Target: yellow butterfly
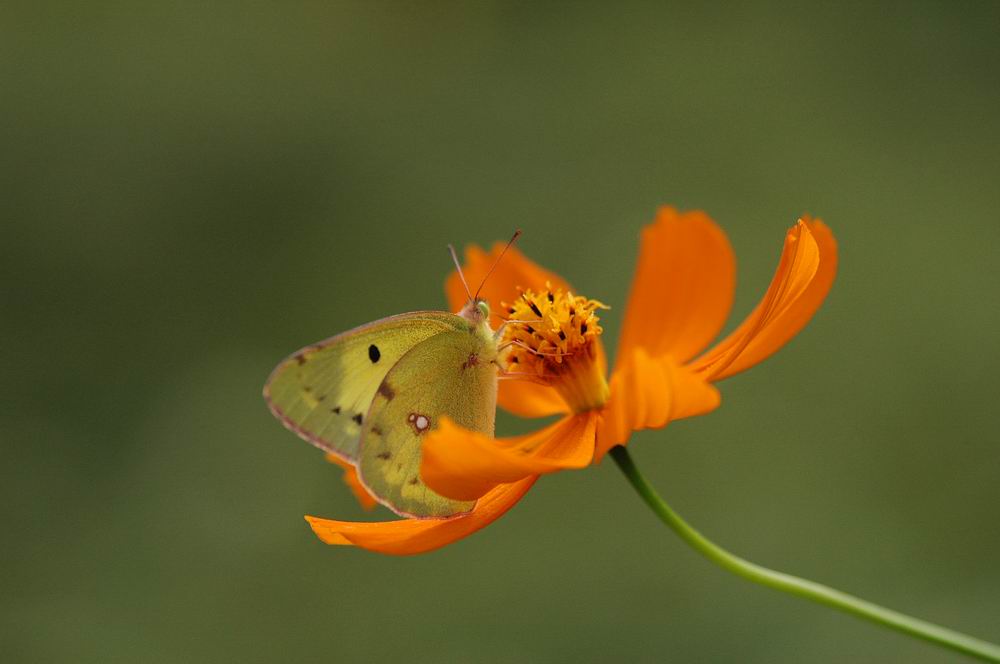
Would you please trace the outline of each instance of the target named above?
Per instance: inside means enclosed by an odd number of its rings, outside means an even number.
[[[264,386],[264,397],[272,413],[289,429],[317,447],[355,465],[360,481],[379,501],[400,515],[411,517],[443,517],[469,512],[475,503],[447,499],[426,488],[419,476],[422,439],[444,416],[470,430],[493,436],[503,325],[495,332],[489,324],[490,310],[488,303],[469,291],[469,301],[457,314],[434,311],[406,313],[378,320],[301,349],[279,363]],[[457,267],[458,261],[453,249],[449,247]],[[507,247],[521,234],[516,232]]]

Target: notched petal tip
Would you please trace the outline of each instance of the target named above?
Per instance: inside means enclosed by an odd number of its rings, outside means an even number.
[[[342,546],[353,546],[353,543],[337,530],[335,526],[329,524],[336,523],[328,520],[308,515],[303,516],[309,524],[315,534],[326,544]]]

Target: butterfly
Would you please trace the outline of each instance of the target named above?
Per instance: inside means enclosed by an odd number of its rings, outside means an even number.
[[[405,517],[446,517],[470,512],[476,503],[448,499],[432,491],[422,482],[419,473],[423,437],[445,416],[464,428],[492,436],[494,432],[498,377],[503,371],[501,358],[503,325],[495,332],[490,325],[490,304],[469,290],[454,250],[448,246],[470,299],[457,314],[440,311],[421,311],[386,317],[303,348],[283,360],[268,378],[262,393],[272,413],[290,430],[317,447],[355,466],[360,481],[379,502]],[[519,236],[518,230],[507,245],[508,249]]]

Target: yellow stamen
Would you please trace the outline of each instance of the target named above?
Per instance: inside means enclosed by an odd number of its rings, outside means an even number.
[[[574,412],[582,412],[600,407],[608,400],[609,390],[605,377],[597,360],[597,339],[602,332],[596,310],[606,308],[602,303],[558,289],[553,290],[550,283],[543,292],[526,291],[513,303],[502,303],[509,320],[504,333],[504,344],[510,344],[505,357],[507,372],[526,374],[550,385],[559,392]]]

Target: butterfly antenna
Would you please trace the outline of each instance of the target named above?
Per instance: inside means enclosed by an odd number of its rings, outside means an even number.
[[[457,272],[470,300],[473,299],[471,291],[465,278],[458,258],[454,248],[450,243],[447,247],[449,251],[457,270]]]
[[[500,254],[496,259],[477,290],[473,299],[477,299],[483,287],[507,251],[514,243],[522,233],[521,229],[517,229]]]

